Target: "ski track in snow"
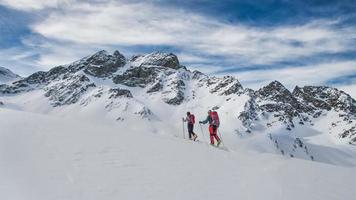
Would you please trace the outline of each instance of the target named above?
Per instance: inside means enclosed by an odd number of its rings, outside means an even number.
[[[299,159],[293,159],[272,154],[251,151],[251,146],[244,148],[241,142],[234,144],[227,134],[224,138],[224,143],[232,150],[228,152],[210,147],[207,143],[207,135],[200,137],[201,142],[194,142],[182,139],[180,134],[155,134],[146,127],[129,126],[122,123],[114,124],[64,118],[0,108],[0,199],[13,200],[92,200],[103,199],[107,200],[122,199],[256,199],[273,200],[283,199],[294,200],[306,199],[315,200],[352,200],[356,195],[353,185],[356,179],[355,166],[333,165]],[[258,145],[259,140],[269,140],[266,136],[258,135],[254,139]],[[270,151],[275,151],[272,143]],[[198,125],[195,131],[200,132]]]

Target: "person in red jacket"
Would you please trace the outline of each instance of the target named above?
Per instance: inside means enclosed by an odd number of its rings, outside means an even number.
[[[183,121],[187,122],[187,126],[189,135],[189,139],[193,139],[195,141],[197,137],[198,136],[194,133],[193,129],[194,131],[195,117],[195,116],[189,112],[187,112],[187,117],[182,119],[184,120]]]
[[[204,124],[209,123],[209,127],[210,139],[211,145],[214,145],[214,137],[217,141],[217,145],[218,147],[221,143],[221,140],[217,134],[217,130],[220,124],[218,115],[216,111],[212,111],[210,110],[209,109],[207,118],[203,121],[199,121],[199,123]]]

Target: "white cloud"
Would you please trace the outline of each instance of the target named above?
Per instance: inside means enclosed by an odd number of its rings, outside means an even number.
[[[332,62],[328,63],[316,64],[312,66],[298,66],[285,68],[281,69],[259,70],[232,73],[236,76],[247,86],[256,89],[274,80],[278,80],[287,87],[292,90],[296,85],[302,86],[307,85],[324,85],[328,80],[343,76],[345,76],[356,73],[356,61],[345,61],[341,62]]]
[[[191,35],[198,31],[203,31],[204,27],[201,26],[205,19],[182,11],[181,12],[162,9],[143,3],[127,4],[111,2],[106,4],[77,4],[72,6],[64,13],[53,13],[49,18],[34,25],[33,30],[49,38],[61,39],[79,43],[104,44],[137,45],[176,45],[182,42],[187,42],[187,35]]]
[[[27,50],[20,48],[12,47],[14,48],[4,49],[0,49],[0,53],[1,57],[0,62],[0,66],[11,69],[13,72],[22,76],[27,75],[36,71],[41,70],[37,66],[33,58],[36,54],[35,52]]]
[[[214,75],[214,72],[218,71],[220,68],[219,66],[208,64],[193,64],[188,67],[188,69],[192,71],[196,70],[202,72],[206,73],[204,74]]]
[[[40,10],[49,7],[59,7],[65,5],[70,5],[72,2],[73,4],[75,0],[0,0],[0,4],[3,5],[10,7],[15,9],[28,11],[35,10]]]
[[[211,60],[209,58],[202,56],[189,53],[183,52],[176,54],[180,61],[186,63],[191,63],[189,64],[196,63],[209,63],[209,60],[211,63]]]
[[[66,64],[70,63],[81,58],[89,55],[95,52],[103,49],[107,49],[107,46],[95,45],[96,46],[82,44],[70,43],[48,40],[45,38],[36,36],[27,37],[22,39],[22,43],[29,49],[26,51],[35,52],[40,55],[38,59],[35,60],[36,65],[40,67],[42,71],[43,70],[47,70],[55,66]]]
[[[352,42],[356,37],[355,29],[351,28],[345,29],[337,29],[333,27],[339,21],[314,21],[304,25],[263,28],[250,27],[239,24],[227,24],[208,17],[185,11],[159,7],[148,3],[124,3],[120,1],[109,1],[111,2],[97,4],[77,3],[68,8],[64,11],[52,13],[46,20],[38,22],[32,26],[34,31],[48,38],[84,44],[109,45],[169,45],[202,53],[207,55],[226,56],[239,62],[247,64],[271,64],[275,62],[296,59],[305,56],[312,56],[316,54],[341,52],[356,48]]]
[[[179,49],[183,53],[178,54],[182,62],[194,64],[188,68],[197,69],[210,74],[227,64],[216,65],[210,64],[216,62],[216,55],[223,61],[227,61],[235,66],[241,64],[245,66],[254,65],[270,65],[282,61],[293,61],[306,57],[311,57],[324,53],[335,53],[356,50],[356,28],[352,26],[341,28],[334,28],[340,21],[315,20],[302,25],[297,25],[266,27],[261,28],[223,22],[213,18],[186,11],[165,7],[160,7],[156,4],[142,2],[128,3],[128,1],[118,1],[103,0],[90,3],[82,1],[70,0],[0,0],[0,4],[23,10],[30,11],[51,8],[46,18],[42,18],[30,25],[31,30],[43,37],[23,39],[25,45],[31,49],[24,52],[30,51],[40,55],[38,59],[32,63],[45,69],[58,65],[71,62],[102,48],[112,50],[115,46],[150,45],[172,46]],[[262,70],[236,73],[239,78],[251,87],[259,87],[271,80],[277,79],[291,88],[295,85],[318,84],[323,84],[326,80],[350,74],[355,72],[355,62],[344,62],[322,63],[303,67],[299,66],[281,69]],[[22,58],[20,54],[14,54],[18,56],[18,61],[25,63],[27,57]]]

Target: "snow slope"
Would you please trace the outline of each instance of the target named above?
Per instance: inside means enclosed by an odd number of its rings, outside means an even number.
[[[354,166],[339,166],[320,163],[252,151],[246,151],[230,146],[231,152],[225,151],[211,147],[203,142],[191,142],[175,136],[163,129],[158,131],[144,124],[137,126],[130,126],[126,123],[117,123],[69,118],[50,115],[38,114],[11,109],[0,108],[0,199],[13,200],[52,200],[63,199],[67,200],[162,199],[205,199],[296,200],[304,199],[317,200],[325,200],[354,199],[356,192],[353,187],[356,175]]]
[[[191,71],[179,64],[179,60],[174,54],[157,52],[145,55],[140,55],[127,59],[116,50],[112,55],[105,51],[101,51],[67,65],[57,66],[46,72],[38,72],[10,83],[0,85],[0,199],[51,199],[194,199],[351,199],[356,195],[351,186],[355,179],[356,153],[356,130],[356,101],[349,95],[339,89],[322,86],[311,86],[297,87],[291,92],[276,80],[256,91],[243,87],[235,76],[211,77],[197,71]],[[184,141],[182,119],[188,110],[196,115],[196,121],[205,119],[209,109],[218,110],[221,123],[219,130],[226,151],[212,147],[208,143],[207,125],[195,125],[195,131],[198,135],[199,142]]]
[[[20,76],[14,73],[8,69],[3,67],[0,67],[0,84],[10,82],[20,78]]]
[[[150,54],[137,56],[127,59],[117,50],[112,55],[105,51],[100,51],[94,54],[67,65],[54,67],[47,72],[38,72],[14,82],[0,85],[0,108],[5,108],[69,118],[75,121],[83,120],[104,123],[114,123],[145,127],[149,127],[151,131],[144,130],[141,132],[154,132],[164,135],[181,137],[182,118],[188,110],[195,114],[197,121],[205,119],[208,110],[213,109],[217,110],[221,119],[221,125],[219,129],[223,136],[225,143],[229,148],[243,152],[250,151],[273,154],[343,166],[355,166],[356,152],[355,146],[349,144],[356,144],[356,101],[349,95],[335,88],[320,86],[311,86],[297,87],[291,92],[276,80],[256,91],[243,87],[236,78],[231,76],[219,77],[208,76],[196,71],[190,71],[184,66],[180,65],[177,57],[170,53],[155,52]],[[199,125],[195,128],[201,140],[208,140],[207,136],[202,134]],[[204,131],[208,128],[203,126]]]

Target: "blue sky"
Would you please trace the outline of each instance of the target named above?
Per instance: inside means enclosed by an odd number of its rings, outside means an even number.
[[[236,75],[245,86],[256,88],[276,79],[292,89],[295,85],[329,85],[341,88],[350,93],[355,94],[356,76],[356,2],[351,0],[327,1],[257,0],[244,1],[240,0],[153,0],[149,1],[121,0],[93,0],[89,1],[71,0],[0,0],[0,66],[6,67],[21,75],[28,75],[39,70],[47,70],[54,66],[71,62],[102,49],[110,51],[118,49],[127,57],[137,54],[158,51],[172,52],[178,55],[182,63],[192,69],[197,69],[206,73],[220,75]]]

